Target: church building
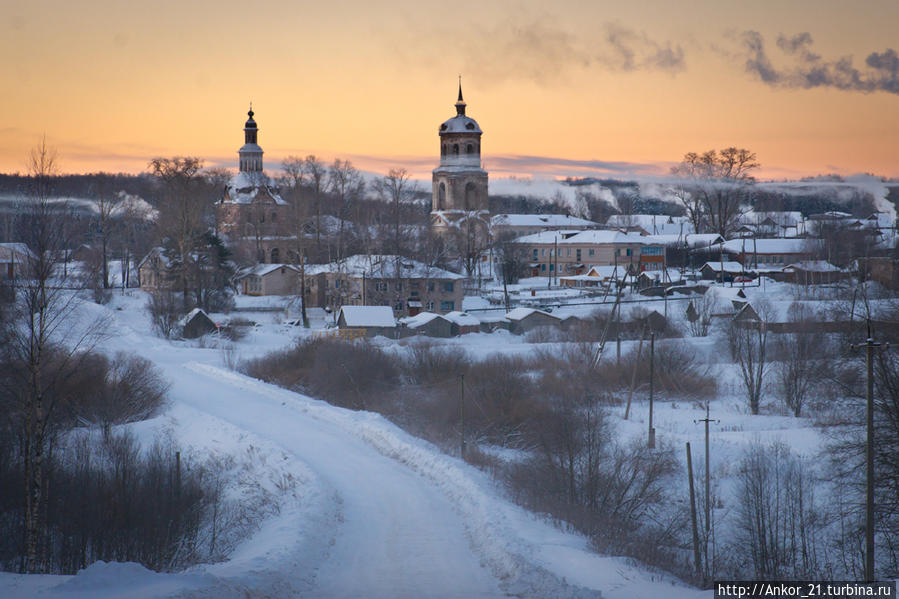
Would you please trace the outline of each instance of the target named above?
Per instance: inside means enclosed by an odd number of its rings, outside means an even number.
[[[460,83],[455,116],[441,124],[439,129],[440,145],[440,164],[433,172],[433,180],[431,223],[438,230],[456,228],[465,225],[467,221],[477,221],[477,226],[485,228],[489,218],[488,207],[488,175],[481,165],[481,141],[482,131],[477,122],[466,114],[466,103],[464,102]]]
[[[287,245],[290,213],[290,206],[281,196],[271,180],[263,171],[263,149],[257,144],[258,128],[251,107],[244,129],[245,143],[239,150],[239,172],[232,177],[225,189],[222,198],[216,205],[218,232],[241,254],[244,261],[254,261],[260,263],[279,263],[289,261],[285,249]]]

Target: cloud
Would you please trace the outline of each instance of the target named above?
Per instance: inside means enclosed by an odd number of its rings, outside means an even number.
[[[436,64],[444,64],[453,69],[458,68],[484,82],[497,83],[508,80],[527,80],[542,85],[548,85],[597,70],[632,72],[643,70],[676,74],[687,69],[686,52],[682,46],[670,40],[655,40],[644,32],[613,23],[603,23],[591,34],[582,34],[560,25],[548,17],[528,19],[519,17],[497,24],[473,23],[450,30],[442,30],[432,25],[407,27],[407,38],[390,42],[406,63],[430,67]],[[453,40],[451,53],[445,46],[435,46],[434,40]]]
[[[813,39],[810,33],[802,32],[791,37],[779,35],[776,44],[780,51],[792,64],[780,67],[775,66],[767,52],[763,36],[759,32],[748,30],[739,35],[741,50],[737,55],[742,59],[745,71],[773,87],[810,89],[815,88],[830,88],[867,93],[880,91],[899,95],[899,56],[894,49],[889,48],[882,52],[874,52],[868,55],[865,61],[867,68],[863,71],[856,67],[851,55],[827,60],[812,51]]]

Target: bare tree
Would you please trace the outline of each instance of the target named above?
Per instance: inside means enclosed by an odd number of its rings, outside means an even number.
[[[708,292],[691,300],[688,305],[686,314],[689,325],[690,333],[694,336],[707,336],[711,325],[711,318],[717,304],[715,298],[712,294]]]
[[[171,158],[153,158],[149,164],[150,172],[160,180],[163,186],[163,193],[160,205],[160,219],[158,223],[164,236],[168,239],[175,256],[173,275],[178,278],[183,296],[184,307],[188,308],[192,254],[197,240],[204,231],[204,205],[197,196],[197,185],[203,161],[195,157],[175,157]]]
[[[753,415],[759,414],[760,402],[769,368],[768,343],[768,321],[771,311],[770,304],[760,300],[753,305],[754,315],[732,320],[729,330],[728,339],[731,356],[739,368],[740,378],[743,384],[750,410]]]
[[[6,327],[0,349],[5,363],[3,381],[5,395],[15,402],[4,411],[10,419],[15,421],[21,432],[25,469],[25,510],[23,522],[25,549],[21,566],[25,573],[43,572],[42,539],[46,532],[45,490],[48,483],[47,452],[55,432],[55,419],[59,396],[54,390],[64,372],[85,355],[83,351],[98,338],[100,327],[98,322],[80,325],[70,322],[70,317],[78,304],[77,289],[88,277],[76,279],[58,267],[67,239],[66,228],[72,219],[65,206],[51,202],[52,177],[57,173],[56,152],[43,140],[32,150],[28,163],[32,184],[31,196],[23,213],[23,225],[20,229],[32,255],[25,262],[21,279],[17,284],[13,327]]]
[[[386,176],[378,180],[375,184],[375,190],[382,199],[391,204],[391,228],[392,232],[391,245],[391,253],[398,255],[404,254],[403,242],[404,237],[401,228],[401,208],[403,203],[408,202],[416,191],[414,182],[412,181],[406,168],[391,169]]]
[[[815,314],[805,304],[793,303],[788,310],[788,320],[798,329],[794,332],[777,335],[775,347],[778,360],[775,370],[777,380],[785,404],[796,417],[800,416],[803,408],[811,397],[817,383],[823,374],[821,359],[825,340],[821,332],[815,330],[816,322]]]
[[[348,243],[346,225],[357,202],[361,197],[365,188],[365,184],[360,173],[350,162],[345,160],[336,159],[328,171],[328,186],[337,204],[338,216],[340,220],[338,231],[336,254],[336,260],[340,261],[346,257],[346,251]]]
[[[322,197],[327,184],[328,168],[314,155],[308,155],[303,161],[303,170],[308,182],[310,190],[312,195],[313,211],[315,215],[315,244],[316,258],[319,259],[321,255],[321,235]]]
[[[748,188],[755,181],[752,172],[760,166],[755,153],[743,148],[729,147],[720,151],[710,150],[702,154],[692,152],[686,153],[680,164],[671,168],[672,174],[686,180],[677,192],[692,222],[701,226],[697,231],[708,230],[725,236],[732,230],[741,212],[741,205],[748,196]]]
[[[300,286],[299,291],[301,307],[301,317],[304,327],[308,327],[309,323],[306,310],[306,276],[305,272],[306,256],[306,249],[304,225],[305,221],[305,214],[301,207],[301,189],[307,179],[307,175],[304,160],[294,156],[290,156],[282,162],[282,169],[291,187],[294,212],[295,239],[294,260],[299,269]]]

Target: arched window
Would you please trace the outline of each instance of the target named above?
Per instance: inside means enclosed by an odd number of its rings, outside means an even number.
[[[458,144],[454,144],[453,147],[453,154],[457,156],[459,155],[459,146]]]
[[[474,150],[474,148],[472,144],[468,144],[466,149],[466,153],[468,154],[472,154]]]
[[[271,251],[271,261],[269,261],[273,264],[276,264],[280,262],[280,253],[278,248],[273,248]]]
[[[444,182],[441,182],[438,187],[438,195],[437,210],[441,211],[446,209],[445,202],[446,204],[446,187]]]

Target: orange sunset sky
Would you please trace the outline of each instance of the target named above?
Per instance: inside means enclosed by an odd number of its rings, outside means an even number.
[[[736,145],[756,150],[766,178],[790,178],[821,173],[899,175],[899,2],[807,0],[737,2],[722,0],[619,2],[564,0],[556,2],[451,1],[196,2],[4,1],[0,24],[0,172],[24,171],[26,154],[43,133],[56,149],[64,172],[118,171],[141,172],[153,156],[197,155],[211,166],[235,167],[248,105],[252,101],[269,172],[287,155],[348,158],[365,171],[384,172],[396,165],[424,177],[438,160],[437,125],[454,114],[457,76],[461,72],[468,113],[482,125],[485,166],[494,177],[510,174],[585,175],[661,175],[686,152]]]

